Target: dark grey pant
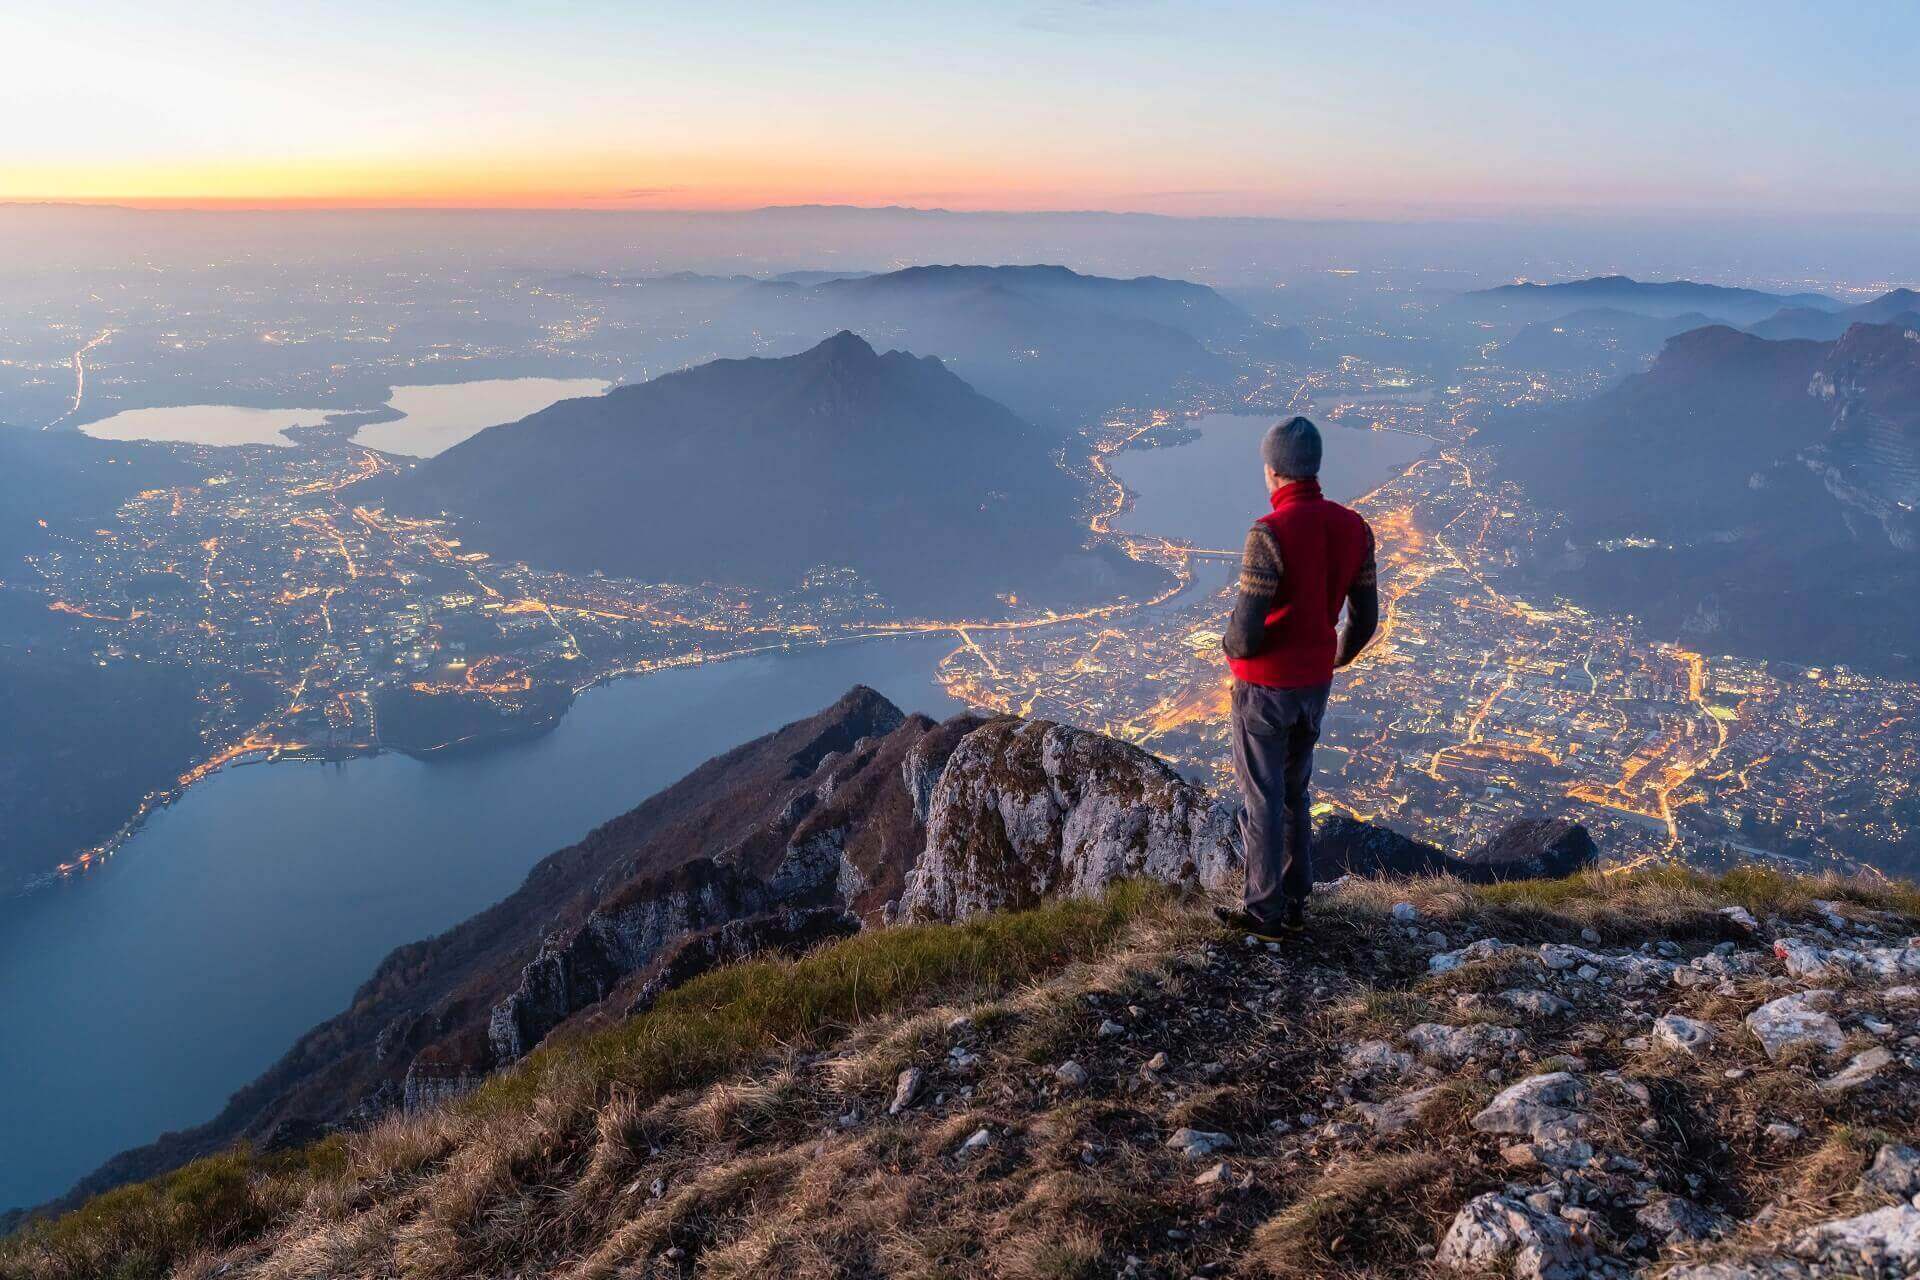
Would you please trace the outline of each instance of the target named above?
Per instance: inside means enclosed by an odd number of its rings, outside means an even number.
[[[1289,901],[1304,903],[1312,887],[1311,845],[1312,839],[1309,787],[1313,753],[1328,700],[1330,685],[1283,689],[1235,682],[1232,692],[1233,759],[1245,806],[1240,821],[1246,860],[1245,909],[1264,923],[1278,924]]]

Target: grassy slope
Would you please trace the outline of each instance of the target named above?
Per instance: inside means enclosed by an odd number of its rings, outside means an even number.
[[[1613,946],[1668,937],[1698,951],[1721,937],[1720,905],[1791,916],[1822,896],[1920,921],[1920,894],[1911,887],[1800,881],[1744,870],[1719,878],[1663,871],[1472,889],[1451,881],[1349,884],[1318,911],[1309,956],[1276,966],[1225,941],[1202,914],[1146,887],[957,926],[879,930],[793,960],[745,963],[690,983],[638,1018],[573,1043],[549,1046],[454,1107],[272,1158],[229,1153],[105,1196],[0,1243],[0,1274],[46,1280],[85,1277],[240,1275],[815,1275],[824,1273],[1060,1277],[1112,1272],[1129,1253],[1185,1273],[1211,1264],[1270,1274],[1407,1274],[1462,1200],[1507,1176],[1478,1155],[1464,1120],[1495,1088],[1477,1067],[1445,1080],[1443,1102],[1407,1133],[1334,1156],[1319,1140],[1271,1138],[1265,1120],[1327,1109],[1342,1046],[1425,1020],[1456,1020],[1456,998],[1515,984],[1514,961],[1501,957],[1436,978],[1383,921],[1393,901],[1414,900],[1433,927],[1519,939],[1567,939],[1593,927]],[[1530,1061],[1574,1052],[1657,1085],[1662,1139],[1613,1135],[1616,1145],[1673,1174],[1695,1173],[1729,1209],[1785,1198],[1812,1213],[1845,1206],[1877,1119],[1857,1102],[1819,1098],[1805,1064],[1764,1065],[1734,1088],[1718,1060],[1677,1062],[1620,1047],[1632,1030],[1585,1017],[1528,1027]],[[1226,1183],[1202,1188],[1162,1143],[1180,1125],[1237,1134]],[[1752,1135],[1760,1116],[1803,1119],[1811,1135],[1801,1151],[1761,1151]],[[885,1116],[896,1073],[914,1063],[928,1070],[927,1098],[906,1116]],[[1664,999],[1725,1026],[1732,1047],[1743,1002],[1691,994]],[[1094,1075],[1081,1091],[1058,1085],[1049,1068],[1072,1055]],[[982,1127],[994,1136],[985,1154],[962,1159],[958,1143]],[[1157,1047],[1175,1059],[1164,1075],[1142,1076],[1140,1063]],[[956,1040],[982,1060],[964,1069],[943,1055]],[[1110,1016],[1128,1024],[1119,1037],[1095,1031]]]

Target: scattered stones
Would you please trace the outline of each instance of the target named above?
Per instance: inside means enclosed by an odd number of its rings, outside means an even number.
[[[1587,1096],[1585,1087],[1570,1073],[1562,1071],[1529,1076],[1505,1090],[1471,1120],[1473,1129],[1483,1133],[1513,1135],[1531,1139],[1542,1162],[1562,1168],[1583,1164],[1594,1155],[1591,1146],[1583,1140],[1589,1120],[1582,1108]]]
[[[1468,1273],[1485,1272],[1501,1266],[1519,1280],[1571,1280],[1585,1274],[1592,1247],[1565,1222],[1506,1195],[1487,1192],[1469,1201],[1456,1215],[1439,1248],[1435,1261],[1445,1270]]]
[[[1063,1063],[1055,1070],[1054,1075],[1057,1081],[1070,1088],[1080,1088],[1087,1084],[1089,1077],[1087,1071],[1076,1061],[1070,1060]]]
[[[1789,1242],[1789,1252],[1806,1260],[1866,1270],[1861,1264],[1869,1263],[1878,1269],[1867,1274],[1914,1275],[1920,1268],[1920,1210],[1909,1204],[1899,1204],[1849,1218],[1827,1222],[1807,1230]]]
[[[1448,973],[1466,963],[1486,959],[1503,952],[1515,949],[1512,945],[1500,939],[1489,938],[1479,940],[1459,949],[1440,953],[1429,958],[1428,967],[1430,974]]]
[[[1406,1034],[1408,1040],[1423,1057],[1450,1063],[1460,1063],[1472,1058],[1491,1056],[1517,1049],[1523,1039],[1517,1029],[1484,1024],[1461,1026],[1433,1023],[1423,1023],[1410,1028]]]
[[[1833,1075],[1818,1082],[1817,1087],[1826,1092],[1846,1092],[1866,1084],[1895,1062],[1893,1054],[1884,1047],[1875,1046],[1853,1056],[1844,1067]]]
[[[1187,1161],[1197,1161],[1234,1145],[1231,1137],[1223,1133],[1203,1131],[1183,1127],[1175,1131],[1168,1139],[1166,1145]]]
[[[1909,1199],[1920,1194],[1920,1150],[1903,1144],[1886,1144],[1880,1148],[1860,1184],[1863,1193],[1890,1195],[1900,1199]]]
[[[1792,994],[1770,1001],[1751,1012],[1745,1020],[1746,1025],[1759,1041],[1769,1058],[1778,1059],[1782,1053],[1803,1045],[1812,1045],[1827,1053],[1838,1052],[1844,1046],[1844,1036],[1838,1022],[1818,1007],[1834,996],[1831,990],[1819,989]]]
[[[1790,976],[1804,979],[1843,974],[1866,980],[1892,981],[1920,977],[1920,949],[1912,946],[1867,948],[1826,948],[1796,938],[1781,938],[1774,942],[1774,954],[1782,960]]]
[[[893,1099],[889,1108],[889,1115],[897,1115],[911,1107],[919,1096],[923,1088],[925,1078],[924,1073],[919,1067],[909,1067],[899,1073]]]
[[[1574,1007],[1572,1003],[1549,992],[1536,988],[1517,988],[1503,992],[1500,997],[1510,1006],[1522,1012],[1539,1016],[1557,1016],[1571,1012]]]
[[[1654,1040],[1661,1045],[1690,1054],[1697,1054],[1714,1040],[1715,1032],[1709,1024],[1687,1016],[1671,1013],[1656,1019],[1654,1026]]]

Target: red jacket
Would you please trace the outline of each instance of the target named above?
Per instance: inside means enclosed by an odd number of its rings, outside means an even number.
[[[1316,479],[1288,483],[1271,495],[1272,511],[1256,523],[1270,534],[1278,559],[1278,587],[1266,616],[1263,643],[1252,657],[1228,659],[1236,680],[1280,689],[1315,686],[1331,681],[1337,653],[1337,622],[1348,595],[1374,567],[1374,537],[1364,518],[1349,508],[1324,498]]]

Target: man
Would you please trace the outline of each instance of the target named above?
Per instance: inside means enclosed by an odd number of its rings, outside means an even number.
[[[1240,822],[1246,861],[1244,911],[1217,906],[1216,915],[1232,928],[1269,940],[1300,933],[1312,882],[1309,777],[1334,670],[1351,663],[1376,632],[1379,611],[1373,534],[1361,515],[1322,496],[1318,481],[1323,443],[1314,423],[1297,416],[1268,429],[1261,446],[1272,510],[1254,523],[1246,539],[1237,602],[1222,644],[1233,670],[1232,729],[1236,771],[1245,806]],[[1343,603],[1347,622],[1338,625]]]

